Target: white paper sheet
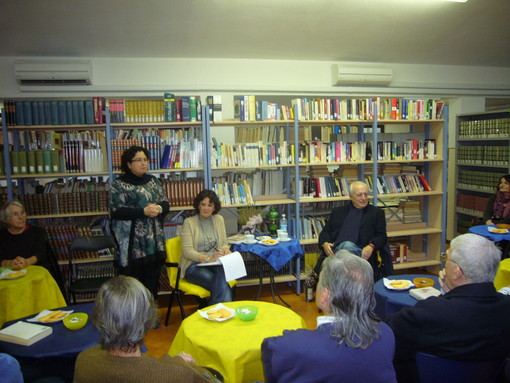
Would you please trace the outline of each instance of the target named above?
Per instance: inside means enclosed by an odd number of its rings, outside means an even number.
[[[241,254],[237,251],[219,258],[220,261],[223,265],[225,276],[227,282],[246,276],[247,274],[245,266],[244,261]]]
[[[247,274],[243,258],[239,252],[234,252],[221,257],[217,261],[208,263],[199,263],[197,266],[205,267],[210,266],[222,265],[224,269],[225,277],[227,282],[246,276]]]

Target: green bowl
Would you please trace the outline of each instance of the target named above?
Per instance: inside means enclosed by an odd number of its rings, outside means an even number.
[[[65,327],[71,330],[78,330],[84,327],[86,324],[88,320],[88,314],[84,313],[72,313],[65,317],[64,316],[63,322]]]
[[[237,315],[241,320],[246,321],[251,321],[256,317],[258,312],[258,308],[257,306],[249,305],[244,305],[236,308],[236,311]]]

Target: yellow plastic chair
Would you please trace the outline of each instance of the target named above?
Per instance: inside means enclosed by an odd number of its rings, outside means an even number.
[[[202,299],[210,297],[210,292],[202,287],[187,281],[181,274],[180,258],[181,258],[181,237],[177,237],[166,240],[166,264],[169,281],[172,288],[165,321],[165,326],[168,326],[171,309],[175,296],[180,308],[181,315],[183,319],[186,317],[183,305],[182,294],[187,295],[192,295]],[[230,287],[232,288],[238,284],[236,280],[229,282]]]

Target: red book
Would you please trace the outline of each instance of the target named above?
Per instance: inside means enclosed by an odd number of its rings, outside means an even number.
[[[418,175],[423,186],[425,191],[431,191],[431,188],[426,179],[422,174],[420,174]]]

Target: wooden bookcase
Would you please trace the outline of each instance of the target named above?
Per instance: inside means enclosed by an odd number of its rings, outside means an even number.
[[[202,122],[154,122],[150,123],[120,122],[111,123],[107,108],[104,124],[80,125],[7,126],[5,118],[1,119],[5,147],[9,146],[9,138],[30,131],[85,131],[98,130],[104,133],[105,140],[104,145],[107,161],[104,172],[59,173],[53,174],[13,175],[9,166],[9,153],[4,153],[6,168],[5,177],[8,197],[12,198],[14,181],[32,179],[106,176],[109,183],[118,172],[114,167],[115,140],[120,132],[149,131],[156,134],[172,130],[193,129],[200,134],[202,142],[202,163],[198,166],[186,168],[156,169],[149,171],[171,181],[186,180],[190,176],[202,179],[205,188],[213,188],[213,179],[219,174],[227,172],[235,173],[249,169],[254,172],[281,172],[283,176],[283,187],[281,193],[255,197],[252,206],[278,205],[280,209],[286,212],[289,219],[289,229],[292,235],[301,236],[301,227],[296,223],[303,219],[304,204],[346,203],[348,196],[305,198],[296,186],[304,168],[333,167],[357,167],[361,179],[370,174],[376,180],[379,170],[386,164],[417,164],[423,172],[432,189],[426,192],[380,193],[374,188],[373,203],[380,203],[395,198],[420,200],[424,222],[417,224],[388,225],[388,238],[408,238],[410,246],[407,262],[395,265],[396,269],[439,265],[439,255],[445,245],[446,199],[446,154],[447,120],[380,120],[376,118],[361,120],[299,120],[297,114],[294,120],[240,122],[228,120],[222,121],[210,121],[207,107],[202,108]],[[289,148],[294,145],[294,156],[285,163],[244,164],[240,163],[220,164],[212,162],[218,158],[211,135],[214,130],[234,126],[241,129],[257,126],[267,126],[280,129]],[[304,142],[300,134],[305,127],[320,126],[332,127],[337,125],[358,126],[357,142],[371,142],[373,154],[371,159],[348,162],[316,161],[300,162],[299,147]],[[404,139],[418,130],[424,139],[434,139],[436,155],[434,159],[380,159],[374,154],[379,140],[385,140],[387,126],[404,127],[403,133],[393,133],[396,141]],[[107,211],[78,213],[48,214],[29,218],[62,218],[80,215],[106,215]],[[172,212],[191,209],[189,202],[178,201],[171,204]],[[250,205],[245,203],[227,203],[223,207],[233,209]],[[302,239],[301,242],[304,246],[317,244],[317,238]],[[193,194],[193,189],[183,183],[180,193]],[[280,276],[285,280],[294,280],[289,276]],[[377,132],[381,126],[385,130],[384,134]],[[329,211],[324,211],[324,215],[329,215]],[[447,116],[446,106],[443,114]],[[169,190],[170,196],[175,191]]]
[[[501,176],[510,173],[510,111],[496,111],[472,114],[457,115],[456,157],[455,202],[455,226],[457,235],[467,232],[473,218],[482,218],[487,204],[488,198],[495,193]]]

